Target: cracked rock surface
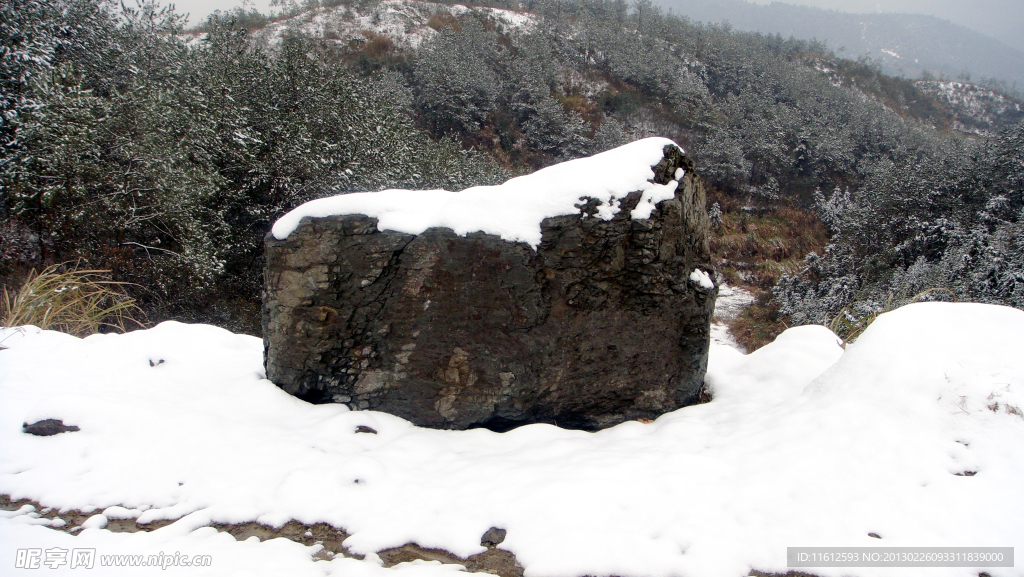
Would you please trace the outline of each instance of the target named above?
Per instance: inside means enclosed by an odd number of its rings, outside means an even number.
[[[267,377],[287,392],[314,403],[343,402],[353,409],[386,411],[422,426],[452,429],[484,427],[499,431],[538,422],[594,431],[631,419],[650,418],[698,401],[706,367],[711,318],[717,291],[690,280],[694,267],[711,272],[704,188],[690,161],[674,146],[666,146],[664,159],[654,168],[655,182],[666,183],[684,169],[674,198],[660,203],[648,220],[629,219],[640,193],[627,195],[613,219],[598,220],[596,201],[581,199],[579,214],[544,219],[539,249],[480,232],[459,237],[448,229],[431,228],[419,235],[377,230],[377,220],[360,214],[307,219],[285,240],[266,238],[267,265],[263,315]]]

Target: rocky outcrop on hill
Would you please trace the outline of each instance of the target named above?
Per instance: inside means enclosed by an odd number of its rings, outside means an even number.
[[[523,424],[541,422],[596,431],[629,419],[650,418],[698,401],[707,362],[710,322],[717,290],[709,278],[708,222],[703,185],[689,160],[676,145],[665,145],[663,157],[653,168],[655,184],[676,184],[674,196],[658,203],[647,219],[630,213],[642,199],[642,192],[624,193],[615,213],[601,216],[601,201],[581,198],[578,213],[543,219],[538,247],[481,232],[459,235],[447,228],[429,228],[417,235],[378,228],[378,219],[358,213],[304,219],[283,240],[269,234],[266,241],[267,264],[263,316],[267,377],[288,392],[315,403],[335,402],[395,414],[422,426],[460,429],[480,426],[502,431]]]

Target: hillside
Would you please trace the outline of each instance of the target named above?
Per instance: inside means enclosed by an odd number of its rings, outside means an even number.
[[[952,117],[954,130],[984,136],[993,136],[1001,130],[1020,123],[1024,118],[1024,107],[1018,102],[990,89],[962,82],[931,80],[922,80],[914,83],[919,90],[936,98]]]
[[[801,308],[769,292],[781,278],[805,268],[804,255],[825,253],[830,233],[818,221],[816,191],[857,190],[882,167],[960,154],[977,145],[953,135],[994,138],[1018,125],[1023,116],[1020,103],[999,92],[965,82],[934,80],[911,81],[882,73],[875,65],[839,58],[820,45],[742,33],[676,20],[648,9],[646,30],[640,11],[624,30],[608,23],[609,13],[549,7],[528,13],[492,8],[391,0],[374,5],[326,7],[279,20],[252,34],[255,42],[272,50],[289,34],[311,35],[337,47],[343,58],[365,73],[391,72],[408,90],[409,114],[436,137],[455,136],[465,144],[484,149],[512,170],[541,165],[644,135],[670,134],[685,145],[717,188],[710,196],[722,215],[712,245],[727,281],[760,293],[757,303],[731,321],[733,333],[746,347],[767,343],[791,319],[779,314],[778,303],[793,313]],[[855,297],[847,290],[842,298],[829,301],[828,315],[835,315]],[[908,266],[920,253],[900,257],[896,266]],[[655,70],[677,67],[681,73],[664,75]],[[460,62],[456,53],[480,55]],[[629,26],[636,26],[637,38],[628,37]]]
[[[935,17],[915,14],[871,13],[849,13],[777,2],[765,5],[739,0],[661,0],[660,5],[688,18],[708,23],[727,23],[738,30],[775,34],[807,40],[818,39],[847,58],[869,57],[880,65],[885,73],[915,78],[927,72],[935,76],[987,78],[1024,88],[1024,53],[990,37],[955,23]]]
[[[346,5],[301,11],[297,14],[268,23],[251,31],[254,42],[270,47],[278,46],[287,35],[298,33],[335,42],[342,46],[352,46],[367,50],[374,41],[391,43],[374,49],[403,50],[415,50],[438,33],[438,28],[464,17],[481,17],[505,33],[528,32],[537,26],[537,18],[528,13],[489,7],[468,7],[460,4],[448,5],[433,2],[384,0],[378,3]]]
[[[913,287],[931,288],[953,262],[969,262],[957,283],[993,302],[1016,305],[1015,280],[997,264],[1017,261],[1012,232],[1020,219],[1015,158],[1021,104],[1008,95],[962,82],[913,81],[885,74],[868,63],[841,58],[819,43],[743,32],[666,15],[651,4],[602,1],[495,2],[489,7],[400,0],[308,4],[271,19],[243,10],[211,17],[200,30],[185,31],[179,17],[151,6],[115,13],[93,0],[62,0],[56,5],[32,3],[12,13],[11,58],[4,60],[5,117],[2,152],[3,278],[13,288],[28,269],[68,261],[105,270],[128,285],[152,322],[170,318],[214,322],[238,331],[258,332],[264,236],[275,219],[305,201],[335,193],[394,188],[451,190],[486,184],[650,136],[668,137],[683,146],[709,184],[716,264],[727,283],[757,293],[757,305],[735,319],[737,337],[750,349],[765,343],[795,319],[833,318],[852,302],[870,296],[870,308],[884,308],[890,281],[918,262],[947,262]],[[941,191],[956,202],[908,205],[909,190]],[[904,220],[869,235],[858,232],[881,222],[880,210]],[[955,261],[968,242],[988,257]],[[992,283],[966,282],[989,269],[996,265]],[[830,276],[814,276],[827,263]]]

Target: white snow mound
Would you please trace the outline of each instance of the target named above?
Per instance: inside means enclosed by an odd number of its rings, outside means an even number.
[[[16,548],[95,547],[98,554],[159,552],[214,555],[212,567],[183,569],[190,575],[432,575],[451,574],[459,567],[417,562],[383,569],[374,552],[412,542],[466,556],[482,551],[479,538],[492,525],[509,531],[502,547],[515,553],[529,577],[744,575],[752,569],[785,574],[787,546],[1001,546],[1024,547],[1024,335],[1024,312],[992,305],[927,303],[911,305],[879,317],[860,339],[843,350],[837,337],[822,326],[795,327],[750,356],[713,344],[708,375],[714,400],[666,414],[652,423],[628,422],[594,434],[534,424],[507,432],[423,430],[388,414],[301,402],[263,378],[261,340],[202,325],[164,323],[150,330],[81,339],[31,328],[0,331],[0,419],[0,494],[101,514],[75,537],[54,530],[30,508],[0,514],[0,567],[14,568]],[[342,526],[352,535],[344,544],[367,559],[312,560],[318,549],[282,539],[239,542],[205,524],[251,521],[280,525],[291,519]],[[108,519],[181,519],[152,533],[114,533],[104,526]],[[929,577],[1024,576],[1020,563],[1016,568],[928,568]],[[38,438],[22,432],[22,423],[56,417],[82,431]],[[808,571],[824,577],[894,575],[892,568],[815,568]],[[371,426],[378,434],[355,434],[358,425]]]
[[[662,159],[665,145],[679,146],[667,138],[646,138],[593,156],[565,162],[508,181],[500,185],[472,187],[456,193],[443,190],[389,190],[338,195],[306,202],[280,218],[272,228],[273,236],[280,240],[286,239],[305,217],[319,218],[337,215],[360,214],[378,218],[378,229],[419,234],[432,227],[448,228],[461,235],[480,231],[498,236],[510,242],[524,242],[536,249],[541,241],[541,222],[546,218],[580,213],[581,199],[594,198],[600,202],[597,218],[609,220],[620,211],[619,201],[632,192],[643,192],[640,201],[631,214],[632,219],[647,219],[659,202],[673,198],[678,181],[674,180],[664,185],[653,183],[653,166]]]
[[[708,273],[699,269],[695,269],[689,276],[690,280],[706,290],[710,290],[714,288],[714,284]]]

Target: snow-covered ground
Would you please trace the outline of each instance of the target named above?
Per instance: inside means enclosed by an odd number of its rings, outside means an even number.
[[[167,322],[149,330],[81,339],[31,328],[0,333],[5,350],[0,350],[0,494],[53,507],[94,512],[81,530],[68,535],[29,507],[0,517],[0,574],[90,574],[78,568],[15,570],[17,549],[96,549],[96,574],[144,574],[148,570],[99,567],[99,556],[118,554],[212,555],[212,567],[168,567],[167,572],[188,575],[329,575],[418,577],[453,575],[460,566],[418,561],[385,569],[374,552],[412,542],[466,556],[482,551],[481,536],[492,525],[509,531],[501,547],[514,553],[529,577],[625,576],[742,576],[751,570],[786,572],[786,546],[1005,546],[1024,547],[1024,335],[1024,311],[989,305],[920,302],[883,315],[845,352],[834,335],[820,325],[794,328],[749,356],[721,344],[712,345],[708,378],[715,400],[666,414],[652,423],[629,422],[595,434],[535,424],[507,432],[425,430],[386,414],[304,404],[263,379],[261,340],[208,326]],[[278,526],[291,519],[343,528],[351,535],[344,545],[366,558],[315,559],[318,548],[283,539],[238,541],[208,525],[252,521]],[[821,576],[858,575],[998,576],[1024,575],[1018,568],[811,569]],[[22,433],[22,423],[55,417],[82,429],[45,438]],[[180,520],[155,531],[122,534],[103,527],[121,518]],[[372,427],[378,434],[355,433],[359,425]]]
[[[735,318],[755,300],[754,294],[742,288],[729,285],[721,281],[719,288],[719,293],[716,300],[711,331],[712,344],[731,347],[742,351],[743,349],[729,332],[727,323]]]

